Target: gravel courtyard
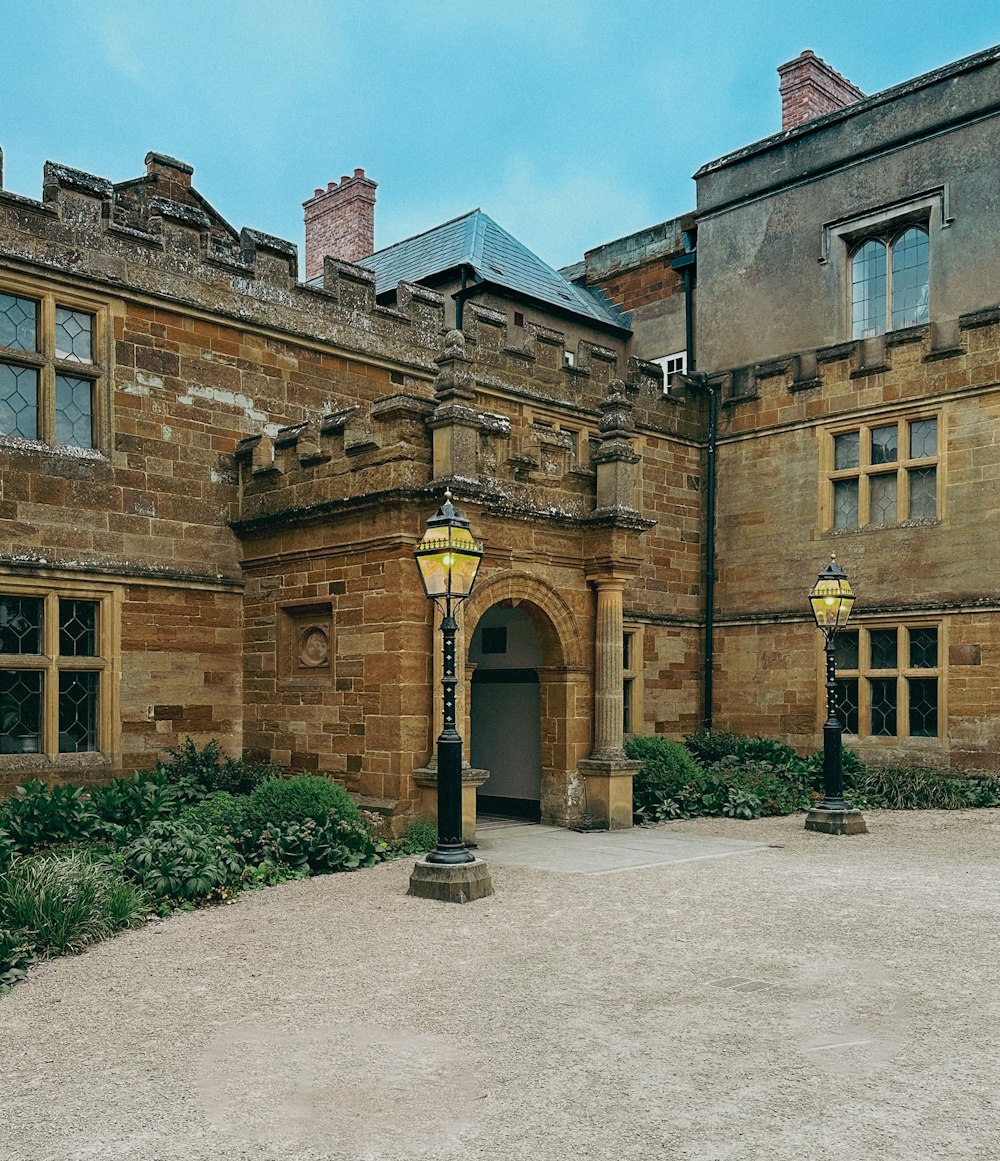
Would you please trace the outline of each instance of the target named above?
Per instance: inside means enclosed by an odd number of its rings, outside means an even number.
[[[5,1161],[409,1161],[647,1161],[921,1161],[938,1158],[986,1161],[1000,1157],[1000,893],[1000,810],[868,814],[870,835],[839,839],[804,832],[801,817],[744,822],[711,819],[669,825],[670,832],[747,839],[775,845],[720,857],[592,876],[495,864],[496,896],[464,907],[406,897],[409,858],[362,872],[291,883],[211,910],[181,915],[40,968],[0,1002],[0,1157]]]

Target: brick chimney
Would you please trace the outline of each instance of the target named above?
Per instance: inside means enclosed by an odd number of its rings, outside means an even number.
[[[326,190],[317,189],[313,197],[303,204],[305,215],[305,275],[307,280],[322,274],[324,257],[329,256],[353,263],[374,251],[374,212],[377,183],[367,178],[364,169],[356,168],[352,176],[343,176],[339,182],[330,182]]]
[[[778,67],[780,96],[782,101],[782,131],[787,131],[814,119],[863,99],[865,94],[848,80],[834,70],[810,49],[805,49],[797,58]]]

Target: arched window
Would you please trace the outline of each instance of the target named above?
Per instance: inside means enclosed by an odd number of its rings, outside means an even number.
[[[895,329],[928,322],[928,235],[924,229],[912,227],[899,236],[892,245],[892,312],[891,327]]]
[[[928,321],[928,234],[922,227],[912,226],[890,239],[883,236],[866,238],[855,251],[851,261],[852,301],[852,334],[854,338],[863,338]]]

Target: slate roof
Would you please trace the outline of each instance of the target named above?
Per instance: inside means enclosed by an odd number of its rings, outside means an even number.
[[[375,271],[377,295],[391,290],[401,281],[419,283],[439,274],[465,266],[470,267],[478,279],[610,326],[628,330],[628,317],[583,287],[567,281],[560,273],[546,264],[480,210],[476,209],[415,236],[396,243],[359,260],[358,264]]]

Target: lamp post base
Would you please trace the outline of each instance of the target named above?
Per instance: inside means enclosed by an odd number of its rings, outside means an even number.
[[[860,811],[852,808],[831,810],[817,807],[808,812],[805,823],[805,829],[833,835],[847,835],[868,833],[864,817]]]
[[[431,863],[424,858],[416,862],[411,873],[408,895],[448,902],[465,903],[492,895],[494,891],[487,863],[480,859],[458,864]]]

